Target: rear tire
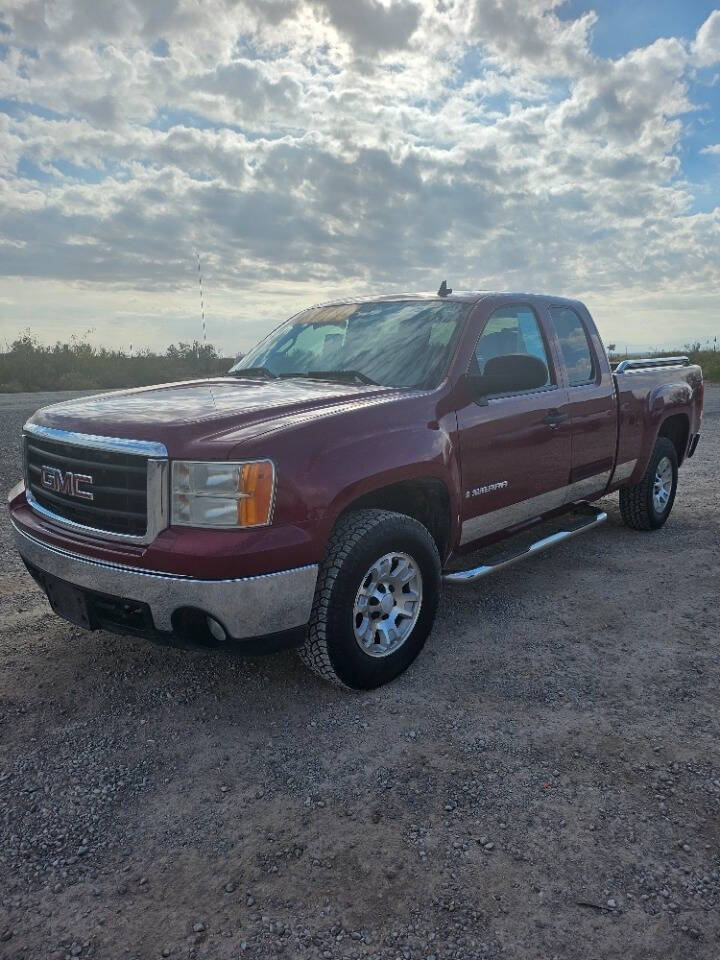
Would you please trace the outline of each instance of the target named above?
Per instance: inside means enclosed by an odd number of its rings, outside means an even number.
[[[638,484],[620,489],[619,502],[622,519],[627,526],[636,530],[646,531],[659,529],[667,520],[672,509],[677,488],[678,476],[677,454],[673,443],[665,437],[660,437],[657,441],[643,478]]]
[[[391,511],[368,509],[349,513],[339,521],[331,537],[319,575],[306,642],[298,651],[304,663],[326,681],[351,689],[373,689],[389,682],[405,671],[419,654],[434,623],[441,586],[441,564],[436,544],[428,530],[413,518]]]

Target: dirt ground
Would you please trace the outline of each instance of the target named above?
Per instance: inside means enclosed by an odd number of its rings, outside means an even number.
[[[104,633],[87,634],[56,618],[12,551],[6,512],[0,519],[0,957],[29,960],[78,957],[172,958],[511,958],[581,960],[720,957],[720,517],[720,388],[708,388],[702,439],[697,455],[684,469],[672,518],[661,532],[640,535],[622,526],[615,496],[604,502],[611,519],[598,530],[472,587],[447,589],[429,645],[408,673],[386,689],[359,695],[339,692],[307,673],[292,652],[250,661],[217,652],[178,651]],[[20,476],[18,433],[33,409],[63,395],[0,395],[0,486],[7,490]]]

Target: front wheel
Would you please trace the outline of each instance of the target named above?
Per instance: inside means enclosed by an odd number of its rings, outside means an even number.
[[[634,486],[620,489],[619,501],[622,518],[626,525],[637,530],[654,530],[660,528],[667,520],[674,502],[678,479],[678,467],[677,454],[673,443],[665,437],[660,437],[657,441],[643,478]]]
[[[418,655],[433,626],[440,592],[441,568],[437,547],[429,531],[417,521],[405,515],[385,510],[359,510],[342,517],[334,530],[319,575],[306,642],[299,652],[304,663],[326,680],[353,689],[373,689],[391,681],[406,669]]]

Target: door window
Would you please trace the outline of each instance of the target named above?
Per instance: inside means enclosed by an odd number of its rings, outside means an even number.
[[[472,373],[482,377],[488,375],[493,364],[486,370],[489,361],[495,358],[518,354],[533,357],[542,362],[545,370],[545,381],[537,387],[538,390],[555,384],[555,380],[551,373],[543,336],[537,319],[531,308],[521,305],[501,306],[492,313],[485,328],[476,345]],[[512,392],[512,383],[510,383],[504,392]]]
[[[557,334],[562,355],[568,375],[569,386],[575,386],[595,382],[595,367],[592,353],[585,328],[578,314],[572,308],[556,306],[550,308],[551,317]]]

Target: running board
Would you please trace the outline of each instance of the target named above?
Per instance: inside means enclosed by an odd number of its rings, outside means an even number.
[[[467,570],[446,572],[442,575],[444,583],[461,584],[470,583],[513,565],[528,557],[596,527],[607,520],[607,514],[603,511],[589,506],[575,512],[583,514],[586,518],[582,523],[576,526],[556,532],[533,543],[525,549],[504,559],[499,560],[495,563],[482,565]]]

